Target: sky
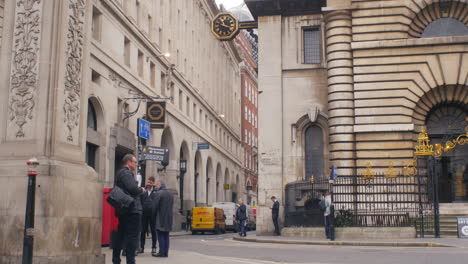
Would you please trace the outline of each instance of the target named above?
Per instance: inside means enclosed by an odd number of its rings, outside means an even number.
[[[219,7],[219,4],[223,4],[226,8],[227,9],[231,9],[229,8],[237,6],[244,2],[243,0],[216,0],[216,2],[218,5]]]

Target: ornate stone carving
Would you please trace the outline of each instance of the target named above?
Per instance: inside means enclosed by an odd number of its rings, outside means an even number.
[[[11,65],[9,108],[9,120],[15,123],[18,128],[14,137],[20,138],[25,137],[23,126],[33,118],[33,111],[35,104],[38,76],[38,68],[40,40],[41,11],[42,5],[41,0],[17,0],[16,7],[15,21],[13,43],[13,57]]]
[[[85,5],[84,0],[69,0],[69,13],[67,39],[66,54],[66,58],[65,87],[64,91],[65,95],[65,102],[63,107],[64,113],[64,121],[68,129],[68,133],[67,140],[73,142],[73,133],[79,122],[80,114],[80,100],[82,79],[81,75],[82,65],[83,50]]]

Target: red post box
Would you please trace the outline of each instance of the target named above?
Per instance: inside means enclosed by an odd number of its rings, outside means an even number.
[[[118,229],[118,219],[115,215],[115,209],[107,202],[107,198],[109,194],[112,190],[112,188],[104,188],[103,191],[103,195],[102,218],[102,236],[101,245],[104,246],[109,246],[110,244],[111,236],[111,232]]]

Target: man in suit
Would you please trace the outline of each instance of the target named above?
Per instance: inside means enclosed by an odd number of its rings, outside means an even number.
[[[152,244],[152,253],[156,253],[156,246],[157,238],[154,218],[152,212],[153,205],[152,201],[153,201],[156,194],[156,190],[154,187],[155,178],[151,176],[147,179],[146,189],[147,193],[140,196],[143,209],[142,220],[142,224],[140,240],[140,249],[137,253],[144,253],[145,244],[146,236],[146,232],[149,226],[151,232]]]
[[[236,220],[238,221],[240,229],[239,235],[242,236],[246,237],[246,232],[245,230],[246,226],[247,214],[246,205],[244,204],[242,199],[239,199],[238,202],[238,207],[236,211]]]
[[[276,235],[280,235],[279,227],[278,223],[279,209],[280,205],[275,196],[272,196],[271,199],[273,203],[273,206],[271,207],[272,213],[272,218],[275,229],[275,233]]]
[[[123,245],[124,240],[125,242],[126,256],[126,264],[135,264],[135,255],[141,221],[142,207],[140,202],[139,195],[140,195],[147,191],[138,186],[135,181],[134,172],[136,169],[138,163],[136,157],[132,154],[126,154],[122,160],[124,167],[118,171],[115,180],[115,185],[121,188],[125,192],[134,198],[133,206],[129,210],[123,211],[115,211],[119,221],[117,234],[113,244],[113,249],[112,264],[118,264],[121,262],[120,255]]]
[[[160,179],[156,183],[157,192],[153,201],[153,215],[155,215],[157,235],[159,244],[159,252],[156,254],[152,254],[153,257],[168,257],[169,245],[169,233],[172,229],[173,211],[173,196],[171,192],[167,190],[165,184]]]

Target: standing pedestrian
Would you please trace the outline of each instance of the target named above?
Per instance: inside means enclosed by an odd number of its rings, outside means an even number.
[[[119,221],[117,236],[113,245],[113,252],[112,261],[114,264],[118,264],[121,262],[120,255],[123,245],[124,240],[125,242],[126,256],[126,264],[135,264],[135,254],[138,241],[138,236],[140,229],[142,209],[141,203],[139,197],[142,194],[146,191],[135,183],[135,179],[134,172],[137,166],[137,158],[132,154],[126,154],[122,160],[124,167],[118,171],[115,180],[115,185],[121,188],[126,193],[134,198],[134,202],[131,208],[125,211],[115,211]]]
[[[189,232],[191,229],[192,217],[191,210],[187,210],[186,213],[186,232]]]
[[[330,228],[331,223],[330,220],[331,209],[332,201],[331,196],[332,198],[332,194],[331,192],[327,192],[325,199],[325,209],[324,213],[325,227],[325,233],[327,238],[329,238],[331,237]]]
[[[169,245],[170,245],[169,238],[169,233],[172,229],[173,209],[173,196],[171,192],[167,190],[165,184],[160,179],[156,183],[157,192],[154,199],[153,204],[153,215],[155,215],[157,235],[159,244],[159,252],[156,254],[152,254],[153,257],[168,257]]]
[[[239,199],[238,201],[238,205],[239,205],[236,211],[236,220],[238,221],[240,229],[239,235],[242,236],[246,237],[246,233],[245,229],[246,225],[247,215],[246,205],[244,204],[242,199]]]
[[[142,225],[140,239],[140,248],[138,253],[144,253],[145,244],[146,236],[146,232],[149,226],[151,233],[152,245],[152,249],[151,253],[156,253],[156,246],[157,238],[155,226],[155,221],[154,217],[152,213],[153,203],[156,193],[156,189],[154,187],[155,178],[152,176],[147,179],[146,188],[147,194],[142,195],[140,196],[143,209],[142,220]]]
[[[280,205],[275,196],[272,196],[271,199],[273,203],[272,208],[271,206],[272,214],[272,218],[275,230],[275,235],[280,235],[278,220],[279,214],[279,209]]]

